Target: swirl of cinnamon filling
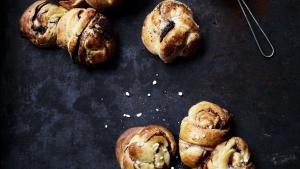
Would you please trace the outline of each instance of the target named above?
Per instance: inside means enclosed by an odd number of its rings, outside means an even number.
[[[158,55],[163,62],[168,63],[172,62],[175,58],[180,57],[187,57],[193,54],[197,49],[199,45],[200,41],[200,31],[199,27],[195,21],[194,21],[192,12],[190,8],[186,5],[178,1],[172,0],[165,0],[158,4],[152,12],[145,18],[144,23],[142,29],[142,33],[141,37],[144,44],[147,49],[154,55]]]
[[[228,111],[215,104],[205,101],[203,101],[191,107],[189,111],[189,115],[182,120],[180,129],[179,140],[179,150],[181,159],[184,164],[192,168],[198,167],[212,149],[217,145],[225,140],[227,135],[229,131],[229,124],[230,117]]]
[[[38,0],[28,7],[21,17],[19,23],[20,31],[24,37],[28,39],[34,44],[39,47],[48,47],[55,46],[56,44],[56,30],[57,24],[60,19],[67,11],[67,10],[62,7],[56,5],[48,2],[47,0]]]
[[[104,16],[96,11],[95,9],[91,8],[83,9],[85,8],[73,8],[63,16],[59,22],[57,28],[57,44],[61,47],[67,49],[70,55],[72,60],[77,63],[89,66],[94,66],[104,62],[110,58],[111,58],[115,50],[115,40],[112,32],[112,28],[109,23],[108,19]]]
[[[255,167],[251,161],[250,160],[250,152],[246,143],[242,138],[238,137],[233,137],[227,141],[222,143],[223,144],[218,145],[212,153],[210,157],[207,161],[205,167],[204,165],[204,169],[254,169]]]
[[[116,145],[116,155],[120,165],[121,169],[164,169],[169,168],[171,159],[175,155],[176,151],[176,143],[173,136],[170,131],[165,128],[160,126],[151,125],[146,127],[137,127],[129,129],[122,134],[119,138]]]

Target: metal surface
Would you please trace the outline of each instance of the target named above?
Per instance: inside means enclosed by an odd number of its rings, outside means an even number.
[[[171,64],[165,64],[156,57],[152,56],[143,46],[140,37],[143,20],[159,1],[147,0],[128,0],[122,8],[106,12],[119,36],[119,48],[115,59],[98,70],[88,70],[72,63],[65,51],[58,48],[50,49],[40,49],[33,46],[28,40],[21,38],[18,29],[18,20],[21,14],[33,0],[6,0],[1,7],[2,36],[1,79],[1,100],[0,104],[1,122],[1,168],[10,169],[114,169],[119,168],[114,153],[114,145],[119,135],[127,128],[139,125],[160,124],[170,129],[177,139],[179,131],[179,122],[185,116],[189,107],[201,100],[207,100],[215,102],[229,109],[233,117],[232,135],[239,135],[247,141],[252,152],[252,156],[257,168],[268,169],[299,169],[300,132],[299,77],[299,29],[299,2],[295,0],[281,0],[277,1],[259,0],[248,1],[249,6],[260,21],[274,43],[276,54],[271,60],[260,56],[236,1],[224,0],[181,0],[191,7],[201,28],[204,40],[201,48],[196,56],[186,61],[177,61]],[[132,115],[143,113],[141,117],[123,118],[124,113]],[[177,168],[183,168],[178,159],[172,164]],[[158,84],[153,87],[152,80],[157,80]],[[179,91],[183,91],[183,97],[178,96]],[[130,97],[125,96],[126,91],[130,92]],[[151,92],[151,97],[146,96]],[[156,112],[157,107],[160,111]]]

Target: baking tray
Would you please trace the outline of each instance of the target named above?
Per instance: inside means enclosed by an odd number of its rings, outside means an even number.
[[[299,110],[299,38],[299,14],[300,8],[296,0],[282,1],[256,0],[247,1],[277,49],[273,59],[265,59],[260,55],[235,0],[181,0],[191,6],[203,36],[202,47],[193,58],[185,61],[177,61],[171,64],[164,64],[158,58],[151,55],[143,46],[140,37],[142,22],[146,16],[160,0],[128,0],[122,8],[105,11],[118,35],[118,52],[112,61],[96,70],[88,70],[71,62],[66,51],[58,48],[42,49],[34,47],[28,40],[21,38],[18,28],[18,20],[21,14],[33,0],[5,0],[1,6],[1,17],[3,17],[1,31],[2,42],[1,75],[1,168],[10,169],[119,169],[114,153],[114,145],[119,135],[129,127],[153,124],[162,125],[170,129],[178,140],[179,124],[182,118],[187,115],[188,108],[199,101],[208,100],[226,107],[233,116],[232,135],[242,136],[249,145],[256,168],[281,169],[299,169],[299,131],[300,125]],[[124,113],[133,116],[138,113],[144,113],[141,117],[123,118]],[[176,158],[172,164],[176,168],[184,168]],[[127,91],[131,93],[130,98],[123,95]],[[157,80],[158,84],[153,87],[152,80]],[[183,97],[178,96],[178,92],[183,92]],[[151,93],[152,97],[147,97],[147,93]]]

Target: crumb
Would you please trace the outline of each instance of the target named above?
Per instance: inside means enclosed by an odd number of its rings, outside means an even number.
[[[142,113],[140,113],[136,114],[137,117],[141,117],[142,115]]]
[[[183,92],[178,92],[179,97],[180,96],[183,96]]]
[[[151,83],[154,85],[158,84],[157,83],[157,81],[155,80]]]
[[[124,117],[130,118],[131,116],[128,114],[123,114],[123,118]]]
[[[100,97],[100,101],[103,101],[105,99],[101,98]]]
[[[167,120],[163,118],[162,121],[166,121]]]
[[[159,109],[157,108],[154,110],[157,112],[159,112]]]
[[[157,73],[154,75],[157,77],[160,75]]]
[[[175,169],[172,165],[171,169]]]
[[[106,123],[105,128],[108,128],[108,125]]]
[[[148,93],[147,96],[150,97],[151,97],[151,93]]]
[[[128,98],[130,95],[130,93],[129,92],[125,92],[125,94]]]

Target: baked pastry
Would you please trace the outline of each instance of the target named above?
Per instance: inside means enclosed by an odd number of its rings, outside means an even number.
[[[184,4],[180,2],[173,0],[164,0],[156,6],[154,10],[148,15],[144,21],[141,38],[145,46],[151,53],[160,57],[160,59],[166,63],[172,62],[175,58],[180,57],[186,57],[191,55],[195,52],[199,45],[200,39],[200,32],[199,27],[195,21],[194,21],[192,12],[190,8]]]
[[[173,136],[170,131],[163,127],[154,125],[143,127],[137,127],[131,128],[124,132],[119,138],[116,144],[116,156],[121,168],[124,169],[164,169],[169,168],[171,157],[175,156],[176,150],[176,143]]]
[[[86,7],[89,5],[84,1],[86,0],[59,0],[59,4],[65,8],[67,9],[78,8]]]
[[[225,142],[224,142],[216,147],[215,149],[211,154],[211,155],[204,166],[204,169],[254,169],[255,167],[251,161],[250,160],[250,152],[247,145],[243,139],[239,137],[232,137],[232,138]]]
[[[199,167],[201,163],[202,163],[212,150],[216,146],[224,141],[229,131],[229,124],[230,116],[227,110],[215,104],[205,101],[203,101],[195,105],[190,108],[188,116],[183,119],[181,123],[179,138],[179,151],[182,162],[187,166],[194,168]]]
[[[32,43],[39,47],[48,47],[55,46],[56,44],[56,28],[57,24],[60,19],[67,11],[67,10],[62,7],[56,5],[48,2],[47,0],[38,0],[28,7],[21,17],[19,21],[19,25],[20,31],[24,37],[28,38]]]
[[[101,10],[111,7],[117,6],[123,1],[121,0],[60,0],[59,3],[64,7],[68,9],[76,8],[81,7],[85,7],[89,5],[90,6],[96,9]]]
[[[73,61],[76,63],[92,66],[102,63],[111,58],[115,49],[115,42],[111,26],[108,21],[106,17],[96,11],[95,9],[91,8],[86,9],[82,8],[74,8],[69,11],[62,17],[57,26],[57,44],[61,47],[67,49]]]

